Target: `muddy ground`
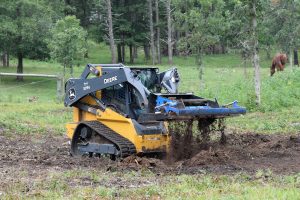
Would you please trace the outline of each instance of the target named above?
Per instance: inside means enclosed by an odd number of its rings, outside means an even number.
[[[227,133],[227,143],[224,145],[217,140],[210,142],[205,150],[200,150],[191,158],[178,161],[171,160],[167,158],[163,160],[153,158],[129,156],[122,161],[113,162],[106,158],[87,158],[89,157],[74,158],[69,155],[69,146],[67,138],[56,136],[6,136],[0,130],[0,185],[7,181],[14,179],[14,174],[21,171],[26,171],[27,176],[37,177],[50,171],[63,171],[71,169],[89,169],[109,171],[138,170],[146,167],[156,173],[165,174],[174,174],[185,173],[189,174],[202,173],[225,174],[229,174],[241,172],[254,173],[258,170],[263,170],[270,169],[273,173],[280,174],[292,174],[300,172],[300,135],[279,135],[281,134],[268,135],[245,133],[235,134],[231,133]]]

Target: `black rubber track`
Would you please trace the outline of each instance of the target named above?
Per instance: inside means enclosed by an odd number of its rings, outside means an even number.
[[[120,152],[120,155],[117,155],[123,158],[136,153],[136,149],[134,145],[134,144],[124,137],[115,132],[100,122],[98,121],[85,121],[87,122],[82,122],[79,124],[83,124],[89,127],[96,132],[96,133],[110,141],[114,144],[116,145]]]

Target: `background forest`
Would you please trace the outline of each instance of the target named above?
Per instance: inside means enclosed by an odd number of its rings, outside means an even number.
[[[199,72],[199,79],[203,79],[203,60],[206,55],[213,55],[233,53],[240,56],[243,62],[251,61],[255,72],[255,88],[256,104],[261,104],[259,52],[265,52],[266,58],[270,60],[275,52],[282,52],[288,54],[290,65],[298,65],[298,54],[300,27],[298,21],[300,17],[300,2],[292,0],[285,1],[275,0],[264,1],[260,0],[172,0],[149,0],[145,1],[137,0],[70,0],[38,1],[34,0],[10,1],[2,0],[0,6],[0,50],[2,54],[2,65],[8,68],[10,59],[17,58],[17,73],[23,73],[23,59],[27,58],[35,60],[54,60],[64,66],[64,74],[66,68],[70,68],[72,74],[74,65],[78,65],[78,60],[84,59],[88,60],[91,48],[96,43],[106,43],[110,48],[111,63],[150,64],[162,64],[162,58],[167,57],[169,65],[176,64],[173,57],[194,58]],[[143,58],[137,63],[138,57]]]
[[[90,40],[98,43],[103,42],[111,47],[112,62],[135,63],[139,50],[143,50],[145,61],[151,60],[152,64],[161,64],[161,56],[168,56],[168,63],[172,64],[174,56],[187,56],[211,54],[225,54],[233,51],[240,54],[245,59],[249,58],[255,44],[257,51],[265,51],[269,59],[272,55],[272,49],[286,53],[292,58],[294,52],[296,60],[299,43],[299,26],[300,5],[299,1],[287,0],[289,1],[271,0],[267,1],[253,0],[182,0],[150,0],[146,1],[134,0],[111,1],[105,0],[60,0],[48,1],[38,0],[10,1],[2,0],[0,6],[1,15],[0,28],[0,49],[3,55],[3,66],[9,65],[8,55],[18,58],[19,71],[22,71],[22,57],[44,60],[57,58],[55,47],[51,46],[51,41],[73,28],[74,32],[82,30],[82,34],[78,36],[79,40],[83,39],[81,49],[88,50]],[[59,38],[65,40],[72,39],[79,43],[77,38]],[[81,55],[88,57],[88,52],[81,51]],[[128,53],[129,59],[125,60]],[[254,43],[256,39],[258,44]]]

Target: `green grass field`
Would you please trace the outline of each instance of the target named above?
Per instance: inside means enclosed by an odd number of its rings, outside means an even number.
[[[210,98],[217,98],[221,104],[225,104],[237,99],[241,105],[246,107],[249,113],[244,116],[227,120],[229,128],[242,131],[251,131],[263,133],[272,133],[276,132],[285,133],[297,133],[300,129],[300,125],[297,123],[300,119],[300,113],[297,111],[300,106],[300,70],[296,68],[292,69],[287,66],[286,70],[282,73],[276,73],[274,77],[269,77],[269,68],[270,60],[265,59],[265,55],[261,55],[262,95],[262,104],[259,108],[255,104],[255,100],[253,78],[253,69],[248,61],[247,74],[245,77],[243,65],[239,55],[231,54],[224,55],[209,55],[204,57],[204,75],[202,83],[199,79],[199,71],[193,58],[174,57],[174,64],[179,70],[181,78],[180,92],[192,92],[203,97]],[[56,79],[26,77],[23,82],[16,82],[14,77],[0,77],[0,104],[8,112],[0,113],[0,122],[10,127],[14,126],[14,121],[16,116],[12,113],[18,112],[18,121],[27,121],[28,114],[38,116],[42,115],[45,117],[40,120],[34,121],[39,125],[37,130],[22,126],[14,128],[20,129],[22,133],[41,132],[39,130],[51,128],[58,134],[63,134],[64,126],[64,122],[70,119],[69,114],[63,113],[64,120],[59,124],[55,115],[44,115],[52,109],[62,109],[64,105],[56,100]],[[78,66],[75,67],[75,76],[78,76],[82,71],[86,63],[110,63],[110,58],[108,48],[103,45],[99,45],[93,44],[89,52],[89,58],[79,62]],[[62,74],[62,67],[56,63],[35,61],[26,59],[25,61],[24,73]],[[16,60],[11,60],[12,67],[6,68],[0,68],[0,72],[15,72]],[[135,63],[140,66],[145,66],[143,57],[141,54]],[[169,68],[164,57],[162,65],[158,66],[161,71]],[[38,97],[37,103],[30,103],[29,99],[33,97]],[[50,121],[55,123],[45,123]]]
[[[241,200],[272,200],[284,199],[289,200],[298,200],[300,194],[299,189],[300,183],[299,176],[287,176],[283,177],[273,176],[265,178],[258,175],[250,176],[246,174],[239,174],[231,176],[219,175],[220,176],[203,174],[191,175],[168,175],[158,176],[150,171],[134,172],[104,172],[100,175],[98,170],[92,170],[88,172],[78,169],[62,173],[58,172],[49,172],[47,180],[37,180],[35,183],[22,181],[15,184],[10,189],[7,195],[7,199],[156,199],[168,199],[172,200],[181,199],[195,199],[204,200],[208,199]],[[85,180],[89,180],[90,186],[73,186]],[[30,187],[31,192],[22,198],[19,197],[25,194],[22,191],[27,187]]]
[[[95,171],[87,172],[79,169],[60,172],[56,170],[48,173],[46,178],[30,183],[36,193],[25,196],[24,188],[29,183],[25,180],[19,180],[5,188],[0,188],[0,199],[51,199],[112,199],[116,198],[127,199],[273,199],[300,199],[300,174],[283,176],[273,174],[265,176],[259,172],[251,175],[246,174],[224,175],[205,174],[185,175],[168,175],[160,176],[150,171],[144,171],[106,172],[100,169]],[[291,69],[287,66],[286,70],[282,73],[276,73],[274,77],[269,77],[269,65],[271,61],[261,54],[262,102],[261,107],[256,107],[254,99],[253,70],[248,61],[247,73],[245,77],[243,65],[239,55],[231,54],[224,55],[208,55],[204,57],[204,78],[202,84],[199,79],[199,71],[192,57],[187,58],[179,57],[174,57],[174,64],[179,70],[181,77],[180,92],[193,92],[198,95],[209,98],[217,98],[222,105],[237,99],[242,106],[246,106],[249,112],[244,116],[228,119],[227,123],[228,129],[240,132],[254,132],[268,134],[297,134],[300,130],[300,76],[300,70],[296,68]],[[0,77],[0,127],[6,130],[1,134],[6,136],[27,135],[31,137],[37,137],[42,134],[49,134],[63,137],[65,130],[65,123],[71,120],[71,109],[64,107],[62,102],[56,99],[56,83],[54,79],[26,77],[23,82],[16,82],[15,78],[9,77]],[[116,187],[107,185],[95,186],[73,186],[69,184],[69,180],[79,180],[86,177],[99,181],[103,181],[119,177],[133,183],[137,180],[151,180],[148,185],[135,187]],[[75,76],[79,75],[86,63],[110,63],[108,47],[104,45],[92,44],[89,50],[89,58],[78,62],[78,66],[75,67]],[[63,68],[54,62],[44,62],[25,59],[24,64],[24,73],[61,74]],[[10,68],[0,68],[0,72],[16,72],[16,60],[12,59]],[[146,66],[141,51],[135,65]],[[158,66],[161,71],[168,69],[167,59],[163,57],[163,64]],[[28,102],[33,96],[38,98],[36,102]]]

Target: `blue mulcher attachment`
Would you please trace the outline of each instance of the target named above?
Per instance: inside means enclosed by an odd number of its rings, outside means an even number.
[[[232,103],[220,106],[216,99],[214,101],[195,96],[196,95],[190,94],[156,94],[156,100],[155,113],[165,113],[165,115],[170,115],[172,119],[181,118],[222,118],[232,116],[240,115],[246,113],[246,108],[239,106],[237,101],[232,102]]]

